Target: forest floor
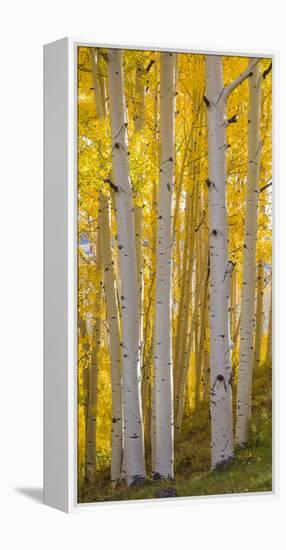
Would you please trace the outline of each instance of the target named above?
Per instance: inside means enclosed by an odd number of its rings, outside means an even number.
[[[272,491],[272,393],[271,368],[261,367],[254,372],[253,395],[253,413],[250,428],[250,439],[247,447],[237,451],[232,462],[211,473],[210,468],[210,424],[208,404],[204,402],[198,410],[190,415],[190,419],[184,423],[180,440],[175,447],[175,481],[154,481],[147,479],[143,486],[129,488],[124,482],[114,490],[109,482],[110,476],[109,469],[99,471],[94,484],[79,483],[79,502],[90,502],[147,499],[178,496],[179,497]],[[150,472],[150,453],[147,446],[147,468]]]

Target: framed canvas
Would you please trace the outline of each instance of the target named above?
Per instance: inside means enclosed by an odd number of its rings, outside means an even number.
[[[272,90],[275,56],[263,53],[207,52],[188,49],[104,45],[67,38],[44,46],[45,347],[44,356],[44,503],[68,512],[83,509],[94,504],[206,497],[275,495],[273,426],[274,366],[272,359],[272,309],[273,111]]]

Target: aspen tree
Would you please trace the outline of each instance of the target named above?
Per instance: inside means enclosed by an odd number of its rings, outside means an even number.
[[[88,401],[89,379],[89,369],[90,349],[90,345],[86,323],[86,319],[85,321],[80,315],[78,320],[79,328],[79,332],[81,339],[83,343],[83,350],[86,356],[83,365],[82,373],[83,385],[82,383],[83,389],[83,405],[84,415],[85,437],[85,446],[86,448],[87,431],[88,406]],[[85,456],[86,454],[86,449],[85,450]]]
[[[149,408],[149,424],[146,420],[146,425],[150,430],[152,471],[155,472],[155,432],[156,428],[155,415],[155,401],[154,396],[155,392],[154,379],[154,341],[155,325],[153,320],[151,327],[151,334],[150,351],[152,351],[152,356],[150,353],[150,362],[147,363],[146,376],[149,387],[149,397],[150,401]],[[158,217],[158,178],[155,172],[152,183],[152,212],[151,255],[151,259],[153,272],[151,284],[151,288],[148,312],[148,316],[146,315],[145,320],[146,332],[147,330],[147,320],[148,322],[152,304],[154,310],[155,298],[155,284],[154,284],[156,273],[156,248]],[[155,83],[153,109],[153,131],[155,138],[152,144],[152,156],[155,166],[157,166],[159,158],[158,136],[159,132],[159,83],[158,64],[159,58],[155,52]]]
[[[190,336],[190,317],[192,305],[192,281],[194,268],[195,254],[195,245],[202,223],[197,221],[200,214],[200,206],[201,198],[199,180],[201,166],[200,161],[197,157],[200,144],[200,128],[203,118],[203,113],[200,105],[201,93],[195,93],[194,107],[195,109],[194,118],[191,135],[190,150],[191,154],[187,157],[190,175],[192,183],[193,191],[190,197],[190,204],[188,204],[188,196],[187,196],[185,221],[184,225],[185,229],[185,236],[182,266],[181,288],[178,313],[177,328],[175,342],[175,404],[176,434],[179,435],[183,413],[186,387],[189,371],[192,342],[189,342]],[[197,289],[194,287],[195,300],[193,316],[194,320],[191,340],[193,339],[193,331],[195,340],[195,350],[197,350],[198,344],[198,330],[199,298],[201,293],[197,294]],[[196,250],[204,248],[203,242],[200,242]],[[201,276],[195,268],[195,275],[196,278]],[[183,155],[182,169],[184,168],[185,154]],[[199,131],[195,127],[195,123],[199,123]],[[196,258],[196,267],[199,266],[198,259]]]
[[[189,151],[191,144],[192,134],[191,130],[185,141],[186,141],[184,149],[184,152],[181,165],[178,181],[174,211],[173,224],[173,239],[175,240],[177,229],[179,212],[180,208],[180,201],[184,178],[184,173],[189,157]]]
[[[172,254],[172,201],[174,182],[174,151],[175,87],[175,53],[161,53],[160,61],[160,164],[158,204],[156,279],[155,318],[154,356],[154,374],[155,438],[155,465],[154,478],[173,478],[174,447],[173,412],[172,356],[171,294]]]
[[[134,214],[134,207],[132,197],[133,192],[131,184],[129,171],[127,121],[125,100],[122,50],[109,49],[107,55],[108,79],[108,91],[110,111],[112,142],[112,163],[115,193],[117,232],[117,238],[120,272],[122,324],[122,393],[124,428],[124,456],[127,484],[142,482],[145,476],[143,424],[142,419],[142,406],[140,388],[140,347],[139,314]]]
[[[202,294],[201,304],[200,307],[201,311],[200,322],[200,335],[198,355],[198,365],[196,365],[196,378],[195,401],[196,407],[198,407],[200,400],[201,387],[202,377],[203,356],[205,339],[206,326],[207,316],[208,292],[209,275],[208,262],[208,255],[206,258],[205,273],[203,277]]]
[[[206,348],[204,351],[203,364],[203,391],[202,393],[204,402],[208,397],[209,395],[210,377],[210,357],[209,352]]]
[[[270,305],[269,310],[268,327],[267,342],[266,355],[265,362],[267,366],[271,366],[272,364],[272,289],[271,287],[270,294]]]
[[[144,350],[143,327],[143,316],[144,294],[144,262],[142,248],[142,243],[143,237],[142,233],[143,227],[142,228],[143,220],[143,211],[142,206],[136,205],[134,207],[135,240],[136,250],[137,272],[137,278],[139,309],[139,321],[140,355],[140,379],[142,379],[143,370]],[[144,408],[144,401],[143,406]]]
[[[100,80],[98,66],[98,53],[96,48],[90,48],[92,78],[94,93],[96,109],[96,113],[98,118],[102,118],[106,115],[106,111],[105,98],[102,92],[103,92],[102,88],[100,85]]]
[[[190,301],[190,298],[187,287],[192,276],[192,266],[193,258],[192,256],[194,244],[193,234],[194,222],[194,216],[193,212],[194,208],[193,202],[194,204],[193,198],[190,192],[187,193],[185,212],[185,223],[184,223],[186,230],[183,253],[182,264],[181,290],[180,295],[178,309],[177,327],[175,336],[174,349],[174,371],[175,393],[177,388],[177,382],[182,362],[182,356],[184,355],[183,348],[183,323],[185,316],[187,307]],[[191,262],[189,262],[189,257],[191,256]],[[176,406],[176,395],[175,397],[175,408]]]
[[[196,375],[195,390],[195,407],[197,408],[200,400],[202,375],[202,357],[204,341],[206,318],[206,310],[208,287],[209,270],[208,267],[209,262],[208,251],[208,240],[204,241],[205,236],[204,234],[203,227],[198,225],[196,229],[196,248],[197,252],[196,257],[196,287],[195,291],[197,296],[198,306],[197,305],[198,313],[195,322],[195,371]],[[199,196],[199,220],[203,215],[203,211],[200,206],[201,200],[201,196]]]
[[[101,319],[99,314],[97,314],[93,328],[91,316],[88,316],[86,323],[86,329],[88,337],[90,341],[90,360],[88,382],[88,391],[87,408],[86,427],[85,478],[89,483],[94,480],[96,472],[96,445],[97,423],[98,380],[98,354],[100,349],[101,339]],[[100,232],[99,228],[101,216],[99,212],[98,221],[98,225],[96,243],[96,261],[98,270],[102,275],[102,250]],[[102,299],[102,282],[100,281],[97,299],[98,309],[100,310]]]
[[[229,285],[228,276],[231,266],[228,256],[228,237],[226,203],[226,151],[227,147],[226,138],[226,130],[227,124],[226,111],[227,101],[231,93],[243,80],[249,76],[258,61],[254,60],[242,74],[225,87],[223,80],[222,57],[215,55],[206,55],[206,91],[205,102],[207,107],[208,123],[208,177],[207,181],[208,191],[209,217],[210,269],[210,335],[211,355],[210,359],[211,371],[211,402],[210,406],[211,418],[211,465],[212,469],[232,458],[233,454],[232,390],[231,383],[230,344],[228,340],[229,326],[228,297]]]
[[[143,216],[143,208],[142,204],[135,204],[134,211],[135,233],[136,254],[137,264],[138,289],[139,295],[139,321],[140,343],[140,371],[142,374],[144,351],[143,326],[144,285],[144,262],[142,246]],[[144,78],[144,68],[142,63],[137,63],[136,67],[135,88],[135,95],[136,97],[134,115],[134,125],[136,133],[140,133],[143,129],[145,125],[145,101]],[[144,174],[141,174],[139,184],[139,194],[144,182]]]
[[[185,397],[187,389],[187,383],[190,363],[190,359],[193,342],[195,323],[194,321],[195,317],[198,313],[198,299],[195,303],[191,324],[188,335],[187,346],[184,354],[181,372],[180,376],[178,380],[178,385],[176,401],[177,405],[176,410],[176,436],[179,437],[180,435],[183,417],[185,401]]]
[[[235,340],[236,325],[237,317],[237,273],[235,269],[232,274],[231,285],[230,306],[230,318],[231,332],[231,336],[233,343]]]
[[[175,396],[175,412],[178,405],[178,394],[181,376],[183,375],[189,336],[189,329],[190,315],[192,303],[192,284],[195,254],[195,226],[198,207],[198,185],[195,177],[196,171],[193,163],[192,178],[192,191],[188,191],[186,203],[185,221],[186,231],[184,244],[182,268],[181,288],[178,311],[177,328],[175,336],[175,361],[174,366]]]
[[[191,353],[194,335],[195,325],[198,313],[199,295],[195,293],[194,307],[192,312],[192,297],[193,277],[194,255],[195,233],[195,224],[198,201],[198,185],[195,183],[192,201],[192,216],[190,226],[190,234],[188,262],[186,270],[186,276],[183,285],[181,297],[183,306],[179,319],[181,326],[181,339],[176,344],[176,355],[179,359],[179,363],[175,372],[175,408],[176,430],[176,436],[179,437],[180,433],[184,409],[186,388],[189,370]],[[192,313],[191,325],[190,322],[190,314]]]
[[[146,308],[145,315],[145,344],[143,350],[143,370],[142,389],[143,415],[145,423],[145,419],[148,407],[148,399],[149,391],[151,383],[151,367],[153,359],[153,328],[151,312],[152,305],[154,301],[153,290],[155,278],[155,271],[151,278],[149,290],[148,304]],[[148,330],[150,331],[150,341],[147,349],[146,345]],[[148,427],[148,421],[145,426]]]
[[[105,297],[107,312],[107,318],[109,330],[109,340],[111,371],[112,411],[111,474],[111,481],[115,487],[121,475],[123,448],[122,400],[121,395],[121,359],[120,338],[119,313],[116,290],[116,280],[114,268],[113,252],[111,247],[110,208],[108,199],[100,192],[99,195],[99,212],[98,227],[100,238],[105,290]],[[95,95],[95,100],[97,115],[99,119],[107,117],[107,109],[105,83],[99,72],[97,58],[97,51],[91,47],[92,71],[92,76]]]
[[[263,311],[264,287],[264,267],[262,259],[259,259],[257,269],[257,279],[256,302],[255,325],[255,332],[254,355],[254,360],[253,367],[259,367],[260,363],[261,350],[261,346],[263,331],[263,322],[264,318]]]
[[[260,164],[261,148],[260,129],[261,83],[259,64],[256,64],[249,78],[249,103],[248,126],[248,161],[245,222],[243,253],[243,270],[242,279],[241,302],[240,345],[237,391],[237,416],[235,440],[237,446],[244,446],[248,440],[248,424],[251,417],[251,403],[254,332],[255,324],[255,293],[257,228]]]
[[[99,205],[101,216],[101,228],[102,254],[104,277],[104,285],[107,314],[107,319],[109,328],[111,371],[112,407],[112,444],[111,467],[111,480],[115,486],[120,477],[121,473],[123,437],[122,428],[121,373],[120,331],[119,323],[118,308],[116,293],[116,285],[113,256],[111,246],[110,213],[110,207],[108,199],[100,192]]]
[[[99,315],[95,322],[94,330],[89,333],[93,341],[91,348],[91,352],[89,372],[88,393],[86,427],[86,452],[85,479],[90,482],[94,480],[96,469],[96,430],[97,410],[98,388],[98,352],[100,348],[100,335],[101,321]]]
[[[145,100],[144,77],[144,67],[142,62],[136,64],[135,89],[135,106],[134,123],[136,132],[140,132],[144,128],[145,122]]]

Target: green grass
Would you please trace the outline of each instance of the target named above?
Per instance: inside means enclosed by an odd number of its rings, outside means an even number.
[[[272,491],[272,424],[271,387],[271,369],[262,367],[254,372],[253,397],[253,413],[250,425],[250,437],[248,447],[236,452],[234,460],[227,465],[223,466],[214,472],[210,472],[210,423],[207,403],[202,404],[199,410],[191,416],[190,420],[186,421],[183,427],[181,439],[176,445],[175,452],[175,481],[160,481],[154,482],[147,479],[143,487],[134,488],[128,488],[125,483],[120,485],[116,490],[112,490],[109,481],[110,473],[108,469],[98,473],[97,482],[88,486],[80,483],[79,490],[79,502],[149,499],[155,498],[160,489],[173,487],[178,497]],[[147,468],[150,473],[150,457],[147,456]]]

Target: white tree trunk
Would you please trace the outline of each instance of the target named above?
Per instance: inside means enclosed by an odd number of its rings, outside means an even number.
[[[96,48],[90,48],[91,61],[92,77],[94,93],[95,98],[96,112],[98,118],[103,118],[105,115],[105,98],[103,97],[102,90],[100,84],[100,80],[98,72],[98,53]]]
[[[138,285],[139,299],[139,315],[140,347],[140,371],[143,372],[144,343],[143,338],[143,316],[144,294],[144,262],[142,244],[143,238],[142,234],[143,230],[143,206],[137,204],[134,211],[135,233],[136,254],[137,260]],[[134,124],[136,133],[141,132],[145,125],[145,100],[144,77],[144,66],[140,62],[136,67],[135,90]],[[139,198],[141,190],[144,185],[144,173],[141,171],[138,184]],[[143,401],[143,411],[145,404]]]
[[[135,112],[134,119],[135,129],[137,132],[142,130],[145,124],[145,100],[144,77],[144,67],[142,63],[138,63],[136,67],[135,88]]]
[[[253,342],[255,322],[255,296],[256,262],[257,220],[261,148],[260,133],[260,119],[261,85],[259,63],[252,69],[252,74],[249,78],[249,103],[248,126],[248,166],[246,200],[246,210],[244,240],[241,303],[240,348],[237,394],[237,413],[235,442],[239,446],[244,446],[248,440],[248,425],[251,415],[252,368],[253,364]]]
[[[254,368],[260,366],[261,348],[262,339],[263,333],[263,326],[264,316],[263,312],[264,290],[264,267],[262,259],[258,260],[257,275],[257,281],[256,302],[255,325],[255,334],[254,355],[254,359],[253,364]]]
[[[88,396],[87,407],[86,430],[86,450],[85,479],[89,482],[94,482],[96,471],[96,447],[97,425],[97,412],[98,390],[98,355],[100,350],[102,329],[101,325],[102,285],[100,280],[97,297],[97,315],[93,316],[89,311],[86,316],[86,335],[90,343],[90,361],[88,381]],[[97,270],[102,276],[102,244],[100,228],[101,222],[101,214],[99,210],[98,216],[96,238],[96,258]],[[92,324],[95,316],[94,325]]]
[[[100,235],[105,291],[105,297],[109,330],[109,342],[111,369],[112,401],[112,440],[111,445],[112,449],[111,462],[111,480],[114,487],[121,478],[123,447],[122,399],[121,396],[121,362],[120,339],[119,308],[118,310],[116,287],[116,282],[111,244],[110,215],[109,200],[101,193],[99,193],[99,209],[98,228],[100,231]],[[100,74],[96,49],[90,47],[93,83],[94,89],[97,118],[105,118],[107,115],[106,92],[104,77]]]
[[[127,483],[135,483],[145,478],[144,448],[142,414],[142,407],[140,389],[140,370],[139,365],[140,353],[139,314],[134,219],[134,211],[128,161],[128,147],[127,122],[125,101],[122,50],[108,49],[108,81],[112,142],[112,161],[114,184],[116,190],[115,194],[117,229],[117,239],[119,259],[121,291],[122,330],[122,396],[124,420],[124,459]]]
[[[230,354],[228,336],[228,301],[230,265],[228,261],[228,239],[226,197],[226,164],[225,157],[226,143],[225,120],[226,99],[223,93],[224,87],[222,65],[222,56],[206,56],[206,98],[208,118],[208,178],[207,183],[209,191],[210,291],[210,335],[211,353],[210,358],[211,378],[210,382],[211,390],[211,465],[212,469],[229,460],[233,455],[232,395]]]
[[[249,64],[246,70],[228,85],[224,87],[222,61],[222,56],[208,55],[206,59],[206,82],[207,88],[205,100],[208,114],[208,167],[209,175],[207,182],[209,193],[210,264],[210,333],[211,353],[210,362],[211,374],[210,379],[211,391],[211,463],[212,469],[230,459],[233,455],[233,437],[231,371],[229,332],[229,310],[230,275],[234,265],[228,261],[228,236],[226,202],[226,163],[225,152],[227,148],[226,137],[226,128],[228,124],[226,116],[226,109],[227,101],[232,91],[251,75],[259,60],[254,58]]]
[[[89,327],[91,323],[87,322],[87,331],[92,342],[91,349],[91,354],[89,371],[88,392],[87,417],[86,426],[86,454],[85,477],[88,482],[92,482],[94,480],[96,472],[96,443],[97,421],[98,382],[98,353],[100,349],[101,327],[101,320],[99,315],[95,321],[94,329]],[[101,301],[101,290],[98,298],[99,304]]]
[[[175,53],[162,53],[160,71],[160,171],[159,180],[157,242],[156,276],[155,319],[154,356],[154,386],[155,426],[154,431],[155,453],[154,478],[173,478],[174,446],[172,367],[172,336],[171,313],[171,285],[172,263],[172,199],[174,183],[174,126],[175,104]]]
[[[82,371],[83,397],[83,410],[84,416],[85,438],[85,455],[84,470],[84,474],[85,480],[87,477],[87,435],[88,413],[89,387],[89,378],[90,360],[89,362],[90,345],[87,328],[87,322],[79,315],[78,322],[79,334],[81,338],[82,342],[82,346],[85,356],[85,361],[83,362]],[[78,378],[80,374],[78,371]]]
[[[138,296],[139,318],[140,349],[140,368],[141,378],[142,380],[143,366],[144,351],[143,330],[143,317],[144,295],[144,260],[143,255],[142,248],[143,212],[143,208],[137,205],[134,208],[135,237],[136,254],[137,266],[137,274]],[[144,408],[144,402],[143,405]]]
[[[121,385],[121,364],[120,341],[120,332],[117,300],[113,256],[111,246],[110,213],[110,208],[108,199],[100,192],[99,202],[99,206],[101,213],[101,234],[105,297],[107,312],[107,318],[109,330],[109,339],[111,370],[112,396],[112,449],[111,472],[111,480],[114,485],[119,481],[121,476],[123,437],[122,414]]]
[[[270,302],[269,313],[268,326],[267,345],[265,361],[267,367],[270,367],[272,364],[272,286],[271,284],[270,297]]]

